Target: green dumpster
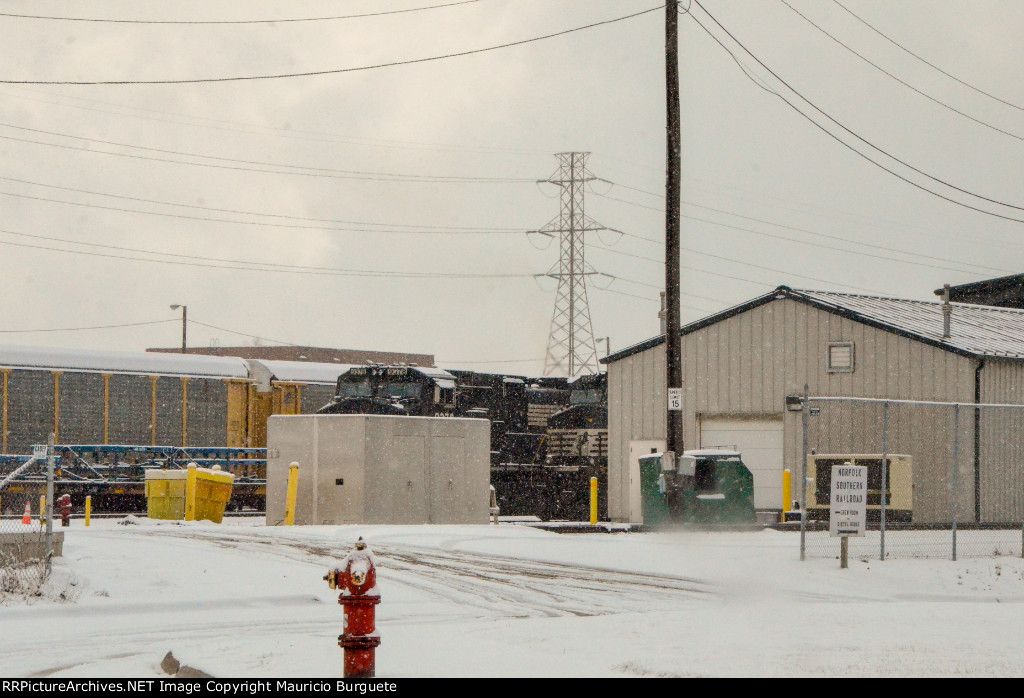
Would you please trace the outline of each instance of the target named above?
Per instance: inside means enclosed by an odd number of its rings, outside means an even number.
[[[679,502],[678,511],[681,522],[701,525],[730,524],[752,524],[756,522],[753,475],[743,462],[738,451],[709,450],[686,451],[679,467],[688,471],[671,477],[670,490],[675,484],[674,501]]]
[[[643,523],[649,527],[657,527],[666,525],[671,522],[671,516],[665,501],[664,491],[663,466],[662,454],[655,453],[639,458],[641,499]]]

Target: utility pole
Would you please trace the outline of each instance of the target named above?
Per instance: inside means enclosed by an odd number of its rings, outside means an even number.
[[[680,321],[680,214],[681,164],[681,134],[678,53],[678,0],[669,0],[665,7],[665,45],[666,67],[667,131],[665,271],[667,384],[669,401],[667,413],[666,450],[680,455],[683,451],[682,414],[682,375]]]
[[[559,235],[560,259],[546,275],[559,280],[545,361],[544,376],[565,374],[571,379],[585,372],[594,373],[599,372],[596,348],[591,324],[585,278],[598,273],[584,261],[584,234],[589,231],[606,230],[584,214],[584,187],[586,182],[595,178],[586,171],[586,163],[589,153],[579,152],[558,153],[559,171],[545,182],[558,185],[561,190],[561,210],[559,215],[542,228],[534,232],[552,237]]]

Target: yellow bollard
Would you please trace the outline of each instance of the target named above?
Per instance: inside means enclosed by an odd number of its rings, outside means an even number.
[[[185,514],[185,521],[191,521],[195,520],[196,498],[196,484],[197,480],[196,467],[196,463],[189,463],[187,467],[186,491]]]
[[[40,505],[39,520],[41,524],[45,524],[45,502],[46,500],[45,495],[40,495]]]
[[[784,469],[783,474],[783,486],[782,501],[783,521],[785,521],[785,515],[792,510],[792,475],[789,469]]]
[[[296,462],[292,462],[289,467],[288,482],[287,486],[285,519],[284,524],[289,527],[294,525],[297,494],[299,464]]]
[[[595,476],[590,479],[590,525],[596,525],[598,520],[598,480]]]
[[[85,499],[85,525],[87,528],[90,524],[91,514],[91,495],[87,495]]]

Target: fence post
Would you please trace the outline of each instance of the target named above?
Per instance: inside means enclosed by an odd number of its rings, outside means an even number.
[[[47,473],[45,527],[46,556],[45,567],[47,577],[50,573],[52,568],[53,543],[52,545],[52,516],[54,496],[54,449],[55,435],[52,431],[48,436],[47,451]]]
[[[805,561],[806,541],[806,519],[807,509],[806,494],[807,488],[806,469],[808,450],[809,404],[809,387],[805,382],[802,406],[802,456],[799,470],[800,474],[798,496],[801,503],[800,518],[800,560]]]
[[[883,405],[882,459],[881,460],[881,482],[880,505],[880,560],[885,561],[886,505],[886,497],[888,489],[888,471],[887,464],[888,450],[889,402],[885,401]]]
[[[952,533],[952,560],[957,561],[957,533],[958,511],[959,485],[959,411],[960,403],[954,404],[954,425],[953,468],[953,506],[951,527]]]

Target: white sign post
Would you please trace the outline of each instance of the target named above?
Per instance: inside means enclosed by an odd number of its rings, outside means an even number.
[[[830,533],[832,537],[841,536],[841,568],[848,568],[848,536],[864,537],[866,525],[867,467],[845,464],[833,466],[831,476],[830,517]]]
[[[682,388],[668,388],[668,410],[675,411],[682,411]]]

